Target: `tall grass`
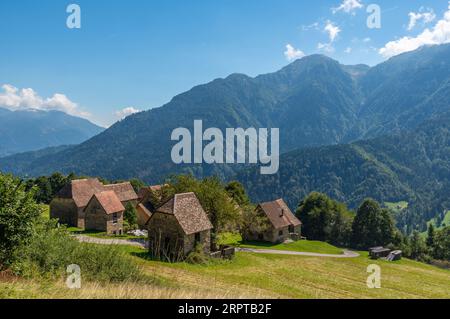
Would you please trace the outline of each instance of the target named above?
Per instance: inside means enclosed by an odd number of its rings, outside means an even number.
[[[117,247],[113,246],[109,246],[93,245],[80,243],[70,236],[65,228],[55,228],[51,221],[38,226],[38,227],[29,244],[20,248],[17,253],[12,269],[17,274],[29,278],[50,278],[55,279],[67,276],[66,270],[69,265],[74,264],[80,266],[82,277],[86,279],[101,282],[118,282],[144,280],[141,270],[133,259]]]

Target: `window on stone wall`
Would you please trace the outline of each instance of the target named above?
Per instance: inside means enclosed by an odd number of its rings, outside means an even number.
[[[119,214],[115,213],[113,215],[113,224],[117,224],[118,222],[118,215]]]
[[[282,236],[283,234],[283,230],[280,230],[279,232],[279,236]]]

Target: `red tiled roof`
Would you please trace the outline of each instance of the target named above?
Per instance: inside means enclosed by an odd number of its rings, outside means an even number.
[[[103,208],[108,215],[110,214],[117,213],[125,211],[125,208],[118,197],[114,191],[105,191],[98,193],[94,194],[93,198],[96,198],[97,200]]]
[[[197,233],[203,231],[212,229],[213,227],[206,213],[200,203],[198,199],[194,193],[186,193],[182,194],[177,194],[171,199],[157,209],[157,213],[173,214],[177,220],[186,235]]]
[[[275,201],[263,203],[259,205],[264,213],[266,214],[275,229],[280,229],[291,225],[293,226],[297,226],[301,225],[301,221],[297,218],[295,216],[284,201],[283,199],[279,199]]]

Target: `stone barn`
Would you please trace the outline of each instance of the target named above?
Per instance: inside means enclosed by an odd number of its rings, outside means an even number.
[[[61,224],[65,224],[69,226],[76,227],[83,229],[85,228],[84,210],[93,195],[104,190],[103,184],[97,179],[82,179],[78,180],[74,180],[62,188],[50,204],[50,217],[54,219],[58,219]]]
[[[84,211],[88,203],[94,195],[106,191],[114,191],[124,207],[129,203],[136,206],[138,196],[129,182],[109,185],[104,185],[97,179],[80,179],[78,180],[74,180],[62,188],[50,204],[50,217],[59,220],[60,223],[72,227],[77,227],[81,229],[85,229],[85,220]]]
[[[289,239],[297,240],[297,239],[301,238],[301,221],[296,218],[283,199],[277,199],[279,200],[259,204],[256,209],[257,214],[267,221],[267,229],[265,232],[251,231],[246,239],[251,240],[262,241],[274,243],[281,243]]]
[[[123,235],[123,214],[126,209],[114,191],[104,191],[93,195],[85,209],[85,229],[88,230],[103,231],[110,235]]]
[[[205,253],[209,254],[211,249],[211,230],[213,227],[198,199],[194,193],[186,193],[182,194],[177,194],[153,213],[147,224],[149,240],[149,246],[152,253],[159,256],[165,255],[170,256],[183,257],[187,255],[195,248],[197,244],[202,244]]]

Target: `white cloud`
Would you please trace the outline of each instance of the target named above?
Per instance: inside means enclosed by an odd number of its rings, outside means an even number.
[[[330,42],[334,42],[336,38],[341,31],[341,29],[337,26],[332,23],[334,22],[328,21],[327,22],[325,26],[324,31],[327,32],[330,40]]]
[[[384,47],[379,50],[379,52],[383,57],[388,58],[402,53],[411,51],[415,50],[424,45],[434,45],[441,44],[450,43],[450,3],[449,1],[448,10],[444,13],[444,17],[436,23],[434,27],[430,29],[426,28],[422,33],[415,37],[406,36],[396,40],[388,42]]]
[[[350,54],[352,52],[352,48],[351,47],[347,47],[344,51],[345,53]]]
[[[122,119],[130,115],[140,112],[141,111],[133,107],[127,107],[123,109],[115,112],[115,114],[118,118]]]
[[[285,56],[288,61],[293,61],[297,59],[301,58],[305,56],[305,53],[302,51],[298,49],[295,49],[291,44],[287,44],[286,46],[286,50],[284,53]]]
[[[332,9],[333,14],[335,14],[340,11],[342,11],[346,13],[350,13],[354,15],[356,10],[359,9],[363,8],[362,1],[360,0],[343,0],[343,1],[339,7],[333,8]]]
[[[9,84],[5,84],[2,86],[3,92],[0,92],[0,106],[5,107],[11,110],[39,110],[48,111],[55,110],[64,112],[71,115],[88,118],[90,114],[80,110],[77,104],[71,101],[66,95],[58,93],[49,98],[44,98],[38,95],[38,93],[31,88],[19,89]]]
[[[407,29],[409,31],[410,31],[415,27],[418,22],[422,20],[423,24],[427,24],[435,20],[436,16],[436,15],[433,10],[434,9],[426,9],[422,6],[417,13],[413,12],[409,12],[409,23]]]
[[[302,31],[317,30],[321,29],[320,28],[320,26],[319,22],[315,22],[309,25],[305,25],[301,26]]]
[[[363,39],[363,42],[367,43],[371,41],[371,38],[369,37],[367,37]]]
[[[328,33],[329,41],[328,43],[318,43],[317,48],[318,50],[322,50],[328,53],[333,53],[335,50],[332,44],[337,38],[337,37],[341,31],[341,29],[332,22],[331,21],[327,21],[324,28],[324,32]]]

